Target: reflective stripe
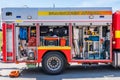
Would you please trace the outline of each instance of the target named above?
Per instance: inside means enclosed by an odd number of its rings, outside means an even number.
[[[116,30],[115,33],[115,38],[120,38],[120,30]]]
[[[111,15],[112,13],[112,11],[38,11],[38,16],[47,16],[60,15]]]
[[[60,46],[40,46],[42,47],[38,47],[38,49],[47,50],[68,50],[72,48],[68,46],[62,46],[64,47]]]
[[[21,23],[24,21],[22,20],[17,20],[14,22]]]

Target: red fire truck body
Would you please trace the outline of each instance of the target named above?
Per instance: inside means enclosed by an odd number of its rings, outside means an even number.
[[[32,65],[36,66],[36,64],[42,63],[42,67],[45,72],[51,74],[57,74],[62,72],[70,63],[91,64],[107,63],[112,65],[115,67],[119,67],[120,65],[120,56],[119,52],[120,48],[120,11],[116,11],[113,15],[112,13],[112,9],[108,7],[95,8],[91,7],[92,8],[3,8],[2,11],[2,19],[3,41],[3,46],[2,50],[3,58],[3,62],[12,62],[16,63],[26,62],[28,66]]]

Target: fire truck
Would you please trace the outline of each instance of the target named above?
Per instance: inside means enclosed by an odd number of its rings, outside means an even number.
[[[36,67],[36,65],[41,64],[43,69],[45,73],[52,74],[58,74],[62,72],[72,63],[77,63],[82,65],[87,64],[109,64],[115,67],[120,67],[120,11],[112,12],[112,8],[110,7],[79,7],[77,8],[2,8],[2,21],[3,43],[2,50],[3,60],[1,61],[5,62],[20,63],[24,62],[26,63],[28,67]]]

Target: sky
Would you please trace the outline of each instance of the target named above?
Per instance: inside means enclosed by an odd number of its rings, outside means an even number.
[[[53,7],[54,4],[55,6],[56,7],[112,7],[113,9],[113,11],[119,10],[120,8],[120,0],[0,0],[0,8],[7,7]]]

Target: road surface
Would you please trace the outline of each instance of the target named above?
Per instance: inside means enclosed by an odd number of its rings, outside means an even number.
[[[120,80],[120,69],[114,69],[113,67],[109,66],[102,66],[104,65],[98,66],[88,66],[86,67],[76,65],[78,66],[72,66],[69,68],[63,73],[59,75],[48,75],[43,72],[41,68],[29,69],[25,69],[25,67],[26,67],[24,63],[20,64],[6,63],[0,63],[0,74],[3,76],[0,76],[0,80]],[[20,77],[16,78],[9,78],[8,76],[10,72],[11,71],[13,70],[22,70]]]

